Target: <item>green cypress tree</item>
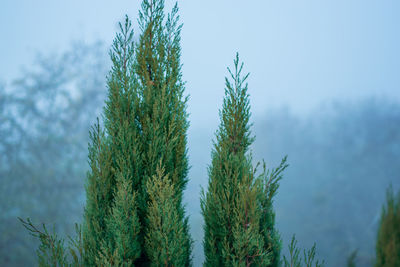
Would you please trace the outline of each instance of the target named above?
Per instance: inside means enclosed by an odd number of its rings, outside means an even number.
[[[91,132],[91,143],[89,147],[89,161],[91,170],[88,174],[88,180],[86,188],[87,196],[84,218],[83,237],[85,252],[85,265],[90,266],[131,266],[140,255],[141,249],[139,241],[140,224],[137,214],[137,206],[135,185],[138,184],[139,178],[136,173],[138,164],[138,154],[140,145],[137,141],[139,132],[136,120],[137,95],[135,91],[133,69],[134,54],[133,35],[130,21],[126,17],[125,25],[120,24],[120,31],[115,38],[110,54],[113,65],[107,81],[108,87],[108,97],[104,111],[105,117],[104,123],[105,131],[101,130],[98,122]]]
[[[280,239],[274,227],[274,214],[272,208],[272,199],[278,187],[278,182],[281,177],[281,172],[287,167],[285,157],[279,167],[270,173],[265,170],[260,175],[256,176],[257,167],[253,167],[251,157],[248,152],[250,146],[254,140],[250,131],[250,106],[246,80],[249,74],[242,76],[243,62],[240,66],[238,53],[234,62],[234,74],[227,68],[233,80],[233,84],[227,77],[223,107],[220,113],[221,122],[216,135],[216,139],[212,153],[212,163],[208,170],[209,176],[208,193],[202,193],[201,202],[201,207],[205,223],[204,227],[205,233],[204,242],[205,266],[277,266],[280,262]]]
[[[382,266],[392,267],[396,266],[400,266],[400,191],[396,196],[393,194],[393,190],[391,186],[390,186],[387,193],[386,205],[382,208],[382,212],[378,232],[376,246],[376,259],[375,266],[379,267]]]
[[[70,252],[73,259],[73,266],[162,266],[190,266],[192,241],[189,235],[188,219],[182,204],[183,191],[187,183],[188,159],[186,146],[188,125],[186,109],[187,97],[183,97],[184,85],[182,79],[180,57],[180,32],[182,27],[179,23],[178,9],[177,4],[165,20],[164,15],[164,0],[144,0],[139,15],[139,22],[142,33],[136,48],[134,44],[131,23],[127,17],[124,25],[120,24],[120,31],[115,38],[110,54],[113,65],[107,80],[108,90],[108,97],[104,111],[104,131],[98,120],[90,132],[89,157],[90,168],[86,186],[87,197],[82,234],[76,241],[72,240]],[[40,237],[42,244],[38,254],[43,266],[54,264],[62,266],[69,266],[62,239],[39,230],[29,222],[22,221],[29,231]]]
[[[164,15],[164,1],[160,0],[149,1],[143,0],[138,22],[142,33],[135,49],[133,45],[133,36],[128,19],[115,40],[111,55],[113,67],[108,79],[109,94],[105,110],[105,133],[97,127],[93,134],[90,159],[92,170],[89,175],[87,204],[85,212],[84,237],[86,253],[86,263],[91,266],[96,265],[112,266],[119,265],[149,265],[158,266],[166,262],[180,266],[187,266],[191,264],[191,251],[192,241],[189,236],[188,222],[182,203],[183,190],[187,182],[188,162],[186,143],[186,134],[188,126],[186,110],[187,98],[183,97],[184,85],[181,79],[180,48],[180,37],[181,25],[178,24],[177,4],[166,19]],[[168,232],[171,247],[167,248],[170,253],[175,251],[180,255],[168,254],[171,262],[155,255],[166,249],[160,241],[159,234],[166,234],[165,230],[179,225],[179,231]],[[159,192],[155,192],[154,188],[161,183],[172,190],[161,196],[174,196],[173,200],[168,200],[171,205],[168,210],[157,208],[161,203],[157,199]],[[160,179],[158,169],[162,170],[166,177]],[[158,220],[162,221],[162,225],[157,224]]]
[[[174,244],[179,244],[179,249],[184,251],[184,264],[179,266],[187,266],[191,264],[191,253],[192,241],[189,235],[188,219],[185,215],[184,207],[182,203],[183,191],[187,183],[188,165],[187,146],[187,133],[188,125],[186,109],[187,97],[183,97],[184,89],[184,83],[182,79],[180,56],[181,52],[180,41],[181,24],[179,24],[178,8],[176,4],[171,12],[165,19],[164,12],[164,0],[144,0],[139,15],[139,25],[142,32],[136,50],[135,74],[137,78],[138,93],[140,97],[138,120],[140,125],[142,150],[141,157],[142,166],[141,171],[140,203],[138,207],[138,214],[144,229],[147,244],[159,244],[157,248],[149,245],[152,249],[160,251],[164,249],[160,244],[155,241],[159,239],[157,234],[160,229],[155,229],[151,218],[155,216],[154,212],[160,212],[159,216],[165,216],[165,213],[158,209],[152,210],[152,215],[148,214],[148,200],[151,205],[156,205],[148,194],[152,191],[154,183],[148,181],[157,176],[157,166],[160,165],[175,191],[175,198],[173,202],[175,211],[170,210],[176,217],[175,224],[182,225],[183,233],[171,238],[176,240]],[[155,254],[147,249],[138,262],[144,263],[155,259]],[[171,247],[170,252],[178,248]],[[170,223],[166,220],[162,223]]]

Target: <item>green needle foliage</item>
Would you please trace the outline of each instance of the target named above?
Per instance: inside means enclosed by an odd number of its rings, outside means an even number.
[[[268,266],[280,266],[281,250],[282,244],[279,233],[275,228],[275,212],[273,208],[273,198],[276,194],[279,186],[279,182],[282,178],[282,172],[289,166],[286,164],[287,156],[285,156],[282,160],[279,166],[271,170],[270,170],[264,171],[266,179],[263,179],[263,189],[262,194],[260,199],[260,203],[262,208],[262,213],[260,225],[263,233],[265,242],[265,246],[271,254],[271,264]]]
[[[65,249],[64,242],[62,238],[58,237],[54,230],[52,234],[48,232],[48,231],[44,223],[42,226],[43,230],[41,230],[34,225],[29,218],[26,221],[20,218],[18,218],[26,229],[29,231],[32,236],[39,238],[41,243],[37,251],[38,258],[38,262],[39,266],[44,267],[83,267],[83,245],[81,228],[76,223],[75,227],[76,235],[75,239],[69,236],[69,245],[68,250]],[[72,262],[71,264],[69,258],[72,258]]]
[[[164,174],[164,170],[160,164],[157,168],[156,173],[151,180],[148,180],[146,185],[149,198],[149,204],[147,216],[147,224],[148,228],[145,239],[145,248],[150,260],[152,266],[186,266],[188,262],[187,259],[187,241],[185,237],[185,226],[176,207],[178,199],[175,188],[168,176]]]
[[[183,192],[188,180],[187,130],[189,125],[187,119],[186,107],[187,97],[184,97],[184,84],[182,77],[180,58],[181,53],[180,40],[181,24],[179,24],[178,8],[176,4],[166,19],[164,13],[164,1],[160,0],[148,1],[144,0],[139,15],[139,25],[142,32],[136,50],[135,71],[138,93],[140,97],[138,119],[140,127],[140,142],[142,146],[140,175],[141,183],[139,187],[140,199],[138,210],[139,218],[147,218],[148,200],[154,205],[147,191],[147,182],[158,175],[157,169],[160,162],[166,176],[175,190],[176,199],[174,200],[176,216],[175,224],[183,224],[183,234],[175,237],[175,244],[180,244],[181,249],[185,251],[184,255],[185,259],[183,266],[191,265],[191,255],[192,241],[189,235],[188,219],[185,214],[182,202]],[[147,225],[147,220],[141,220],[148,244],[157,244],[157,231],[153,231],[153,225]],[[147,250],[140,258],[140,262],[145,262],[154,257],[154,253],[149,254]],[[158,250],[164,249],[158,243]],[[170,247],[171,252],[177,248]]]
[[[299,267],[303,266],[306,267],[321,267],[324,265],[324,261],[320,262],[317,259],[315,262],[316,250],[316,246],[315,242],[311,249],[306,252],[306,250],[303,251],[303,254],[304,258],[301,258],[300,254],[300,250],[297,246],[297,240],[295,239],[295,235],[293,235],[290,245],[288,246],[289,250],[289,258],[283,257],[284,266],[287,267]]]
[[[179,24],[178,8],[176,4],[170,14],[165,18],[163,0],[143,0],[139,17],[139,24],[141,31],[139,41],[135,44],[130,20],[126,18],[124,25],[120,24],[120,32],[116,36],[110,54],[112,62],[112,68],[107,78],[108,96],[104,110],[104,130],[100,125],[99,119],[90,132],[89,155],[90,170],[87,176],[86,191],[87,195],[82,232],[79,232],[79,242],[73,242],[79,252],[80,258],[71,249],[72,262],[92,266],[191,266],[191,257],[192,241],[189,235],[189,227],[182,200],[183,192],[188,180],[187,130],[189,125],[186,110],[187,99],[184,95],[180,58],[181,53],[180,40],[181,24]],[[31,233],[36,233],[42,243],[38,253],[41,266],[69,266],[62,239],[48,233],[46,229],[42,233],[29,222],[22,221]]]
[[[87,192],[87,200],[84,218],[84,229],[83,233],[85,250],[85,263],[89,266],[99,265],[130,266],[140,254],[141,250],[138,236],[140,225],[137,213],[136,192],[135,187],[140,179],[137,174],[140,143],[136,141],[139,134],[135,120],[137,111],[136,107],[137,97],[134,87],[133,62],[134,57],[133,34],[130,21],[126,18],[125,25],[120,24],[120,31],[115,38],[110,54],[113,64],[112,69],[108,77],[108,97],[104,111],[104,118],[105,132],[100,129],[99,123],[92,128],[91,135],[91,143],[89,147],[89,161],[91,170],[88,175]]]
[[[192,240],[189,235],[188,219],[182,202],[183,192],[188,181],[187,129],[189,125],[186,111],[187,99],[184,95],[184,84],[182,80],[180,34],[182,26],[179,22],[178,9],[176,4],[168,16],[164,16],[164,0],[143,0],[139,14],[140,37],[135,44],[130,19],[126,19],[115,39],[110,53],[112,68],[107,78],[108,96],[103,114],[104,128],[98,121],[90,130],[89,157],[90,170],[87,175],[86,192],[87,196],[82,230],[77,226],[77,239],[70,238],[69,250],[65,249],[63,240],[55,234],[50,234],[44,224],[42,231],[29,221],[20,220],[29,232],[40,239],[41,244],[38,250],[39,266],[191,266]],[[273,198],[277,191],[282,174],[287,166],[285,157],[277,168],[267,171],[264,163],[262,172],[258,175],[257,166],[253,167],[249,148],[254,140],[250,131],[250,107],[246,80],[249,74],[242,76],[243,63],[239,65],[239,55],[235,56],[233,73],[228,67],[233,82],[226,78],[225,97],[220,115],[221,121],[212,153],[212,162],[209,168],[209,184],[207,193],[202,192],[201,207],[205,222],[204,248],[206,257],[205,266],[280,266],[281,239],[275,228],[275,214],[273,208]],[[301,260],[293,238],[290,248],[290,266],[299,266]],[[312,266],[315,255],[315,245],[308,253],[304,252],[304,265]]]
[[[375,266],[379,267],[382,266],[392,267],[396,266],[400,266],[400,192],[395,196],[393,192],[392,186],[391,185],[387,191],[386,200],[386,205],[382,207],[382,212],[381,216],[376,245],[376,261]]]
[[[191,264],[191,253],[192,241],[189,236],[188,222],[182,203],[182,195],[187,182],[188,164],[186,133],[188,128],[186,109],[187,98],[183,97],[184,87],[182,80],[180,57],[180,36],[181,26],[178,22],[178,8],[176,4],[169,16],[164,17],[164,0],[144,1],[139,16],[139,24],[141,32],[138,43],[134,45],[131,24],[127,17],[124,27],[120,25],[121,31],[115,39],[111,53],[113,66],[108,78],[109,93],[104,112],[104,133],[97,124],[91,132],[92,143],[89,149],[89,155],[91,170],[88,181],[84,228],[85,262],[88,266],[118,266],[147,265],[187,266]],[[154,192],[161,186],[166,186],[163,192]],[[160,203],[160,197],[165,197]],[[165,198],[174,196],[170,200]]]
[[[235,72],[228,69],[234,83],[227,78],[223,108],[220,113],[221,123],[216,134],[216,139],[212,153],[212,162],[209,168],[209,181],[207,193],[202,192],[201,207],[205,223],[204,227],[205,233],[204,242],[205,266],[278,266],[280,261],[280,238],[274,227],[274,213],[272,207],[272,198],[276,192],[282,171],[287,167],[286,158],[283,159],[281,165],[271,172],[266,172],[265,165],[262,174],[256,177],[257,167],[252,167],[252,158],[247,152],[254,139],[250,132],[250,106],[246,80],[249,74],[242,77],[241,72],[243,67],[243,63],[239,65],[239,58],[237,54],[234,62]]]

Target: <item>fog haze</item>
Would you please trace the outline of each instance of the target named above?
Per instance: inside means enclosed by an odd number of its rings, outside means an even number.
[[[400,37],[398,33],[400,1],[310,1],[206,1],[179,1],[182,29],[182,48],[183,78],[186,82],[186,93],[190,96],[188,104],[189,120],[188,145],[191,168],[185,198],[195,244],[194,251],[194,266],[200,266],[203,258],[201,243],[202,234],[199,196],[200,186],[207,186],[207,172],[214,135],[219,123],[218,111],[222,105],[226,67],[232,67],[234,54],[239,51],[245,72],[251,72],[248,81],[254,133],[257,139],[252,148],[255,161],[265,159],[268,167],[276,167],[283,156],[288,155],[289,167],[284,175],[275,203],[277,225],[286,247],[292,234],[296,234],[302,247],[311,247],[315,240],[319,258],[325,259],[327,266],[342,266],[353,249],[359,249],[358,266],[372,266],[377,225],[387,186],[392,183],[395,190],[400,189]],[[79,220],[83,207],[88,135],[89,128],[101,110],[106,93],[105,80],[110,64],[107,53],[117,30],[117,24],[128,14],[137,30],[138,1],[27,1],[3,0],[0,9],[0,113],[4,121],[13,122],[0,124],[0,151],[5,151],[0,162],[12,162],[1,169],[0,204],[3,215],[0,232],[7,232],[5,239],[0,241],[0,252],[6,246],[11,253],[0,255],[0,263],[12,266],[24,266],[17,259],[31,251],[26,261],[33,262],[36,245],[20,225],[16,225],[16,216],[30,217],[38,223],[58,224],[61,233],[71,233],[73,221]],[[37,108],[39,101],[64,92],[71,95],[64,106],[60,105],[51,110]],[[72,196],[74,200],[63,209],[73,214],[67,219],[57,211],[57,203],[63,203]],[[47,197],[57,197],[51,204],[40,191],[45,186],[58,189]],[[31,93],[36,102],[20,101],[20,93],[27,95]],[[175,3],[166,0],[166,11]],[[54,161],[50,164],[45,160],[50,156]],[[67,149],[67,156],[59,152]],[[18,192],[26,192],[22,198]]]
[[[308,112],[322,101],[328,101],[333,98],[355,99],[365,95],[383,95],[400,100],[400,93],[396,86],[400,81],[397,71],[400,66],[400,56],[398,52],[400,37],[398,33],[400,3],[396,1],[314,1],[211,1],[179,1],[181,20],[184,24],[182,35],[182,57],[184,76],[187,83],[187,91],[191,96],[189,109],[194,127],[210,121],[217,123],[215,115],[222,99],[226,66],[230,64],[236,51],[240,53],[251,75],[249,79],[253,113],[261,112],[271,107],[287,106],[295,112]],[[37,51],[50,53],[62,48],[66,49],[71,41],[78,40],[89,42],[100,39],[110,46],[119,22],[127,13],[135,23],[140,1],[80,1],[74,0],[65,2],[45,0],[31,1],[17,1],[5,0],[0,11],[0,36],[4,36],[0,45],[0,55],[4,64],[0,64],[0,79],[7,81],[17,76],[20,67],[30,63]],[[167,10],[173,5],[174,1],[166,1]]]

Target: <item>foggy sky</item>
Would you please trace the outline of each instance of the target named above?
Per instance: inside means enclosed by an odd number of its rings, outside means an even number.
[[[182,61],[184,65],[184,78],[187,82],[187,92],[190,96],[189,109],[192,128],[207,127],[216,128],[218,121],[218,110],[222,103],[226,67],[231,66],[235,52],[239,52],[245,64],[245,71],[250,72],[249,87],[253,114],[257,115],[270,108],[285,106],[297,113],[303,114],[312,110],[321,103],[335,99],[355,100],[364,96],[385,96],[400,100],[400,90],[396,90],[400,82],[398,71],[400,67],[400,37],[398,33],[400,5],[399,1],[340,0],[330,1],[309,0],[305,1],[240,1],[236,0],[202,1],[179,1],[181,20],[184,24],[182,35]],[[0,59],[0,81],[7,83],[18,76],[22,65],[29,66],[37,52],[49,54],[66,48],[74,39],[87,41],[102,40],[109,46],[117,30],[117,23],[122,20],[125,14],[129,15],[137,29],[137,17],[140,1],[103,1],[3,0],[0,10]],[[168,11],[174,1],[166,1]]]

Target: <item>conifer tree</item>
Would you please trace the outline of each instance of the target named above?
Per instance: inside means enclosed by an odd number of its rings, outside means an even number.
[[[113,65],[108,78],[108,97],[104,111],[105,117],[105,132],[100,129],[99,123],[93,127],[91,134],[91,143],[89,147],[89,161],[91,169],[88,175],[87,194],[87,201],[85,209],[83,236],[85,251],[85,264],[89,266],[101,265],[106,266],[130,266],[140,256],[141,248],[139,241],[140,224],[137,214],[136,186],[140,180],[137,174],[139,158],[138,126],[135,122],[137,110],[137,96],[134,88],[133,62],[134,58],[133,33],[130,21],[126,17],[125,25],[120,24],[120,31],[115,38],[110,54]]]
[[[382,212],[381,216],[376,245],[376,259],[375,266],[379,267],[382,266],[392,267],[396,266],[400,266],[400,192],[396,195],[394,195],[391,185],[387,191],[386,198],[386,205],[382,208]]]
[[[177,4],[170,14],[164,18],[164,0],[144,0],[139,14],[140,38],[135,48],[130,21],[126,19],[125,25],[115,39],[111,55],[113,67],[108,78],[109,92],[105,110],[104,132],[97,125],[92,132],[92,142],[89,155],[91,168],[88,180],[84,230],[83,235],[86,254],[85,261],[87,265],[115,266],[148,265],[157,266],[164,265],[187,266],[191,265],[191,250],[192,242],[189,236],[188,222],[182,203],[183,190],[187,182],[188,162],[186,143],[186,134],[188,126],[186,110],[187,98],[183,97],[184,85],[181,79],[180,48],[180,37],[181,25],[178,24]],[[154,190],[161,185],[165,187],[161,193]],[[162,203],[159,198],[171,197]],[[159,237],[168,234],[168,241]],[[170,228],[177,230],[168,232]],[[164,203],[168,209],[162,207]]]
[[[212,152],[212,163],[208,170],[209,176],[208,190],[206,195],[203,190],[201,201],[201,207],[205,223],[204,227],[205,233],[204,242],[205,266],[278,266],[280,261],[280,239],[274,227],[274,216],[272,208],[272,198],[276,191],[282,171],[287,167],[285,157],[282,161],[281,165],[270,173],[265,171],[265,163],[263,172],[257,176],[257,167],[253,167],[251,157],[248,152],[250,146],[254,140],[250,131],[250,106],[246,80],[249,74],[242,76],[243,63],[239,64],[238,53],[234,62],[234,72],[227,68],[233,80],[233,84],[227,77],[223,106],[220,116],[221,121]]]
[[[187,97],[184,97],[184,83],[182,79],[180,56],[180,34],[182,25],[179,24],[178,8],[176,4],[166,19],[164,13],[164,0],[143,0],[142,9],[139,13],[140,38],[135,48],[130,20],[126,18],[124,25],[120,24],[120,31],[115,38],[110,54],[113,66],[107,78],[108,96],[104,110],[104,130],[99,121],[90,130],[89,159],[90,168],[86,186],[87,199],[82,230],[77,241],[73,240],[72,244],[75,249],[70,250],[74,266],[190,266],[192,241],[189,235],[188,221],[182,202],[183,191],[188,179],[187,133],[188,125],[186,109]],[[25,227],[41,239],[42,244],[38,254],[43,266],[54,265],[69,266],[62,239],[39,230],[29,221],[21,220]],[[79,251],[80,259],[75,251]]]
[[[187,266],[191,264],[191,253],[192,241],[189,235],[188,219],[185,214],[182,202],[183,191],[187,183],[188,165],[187,147],[186,149],[188,124],[186,109],[187,97],[184,97],[184,83],[182,79],[180,56],[181,52],[180,41],[181,24],[179,24],[178,8],[176,4],[170,14],[165,19],[164,12],[164,0],[144,0],[139,15],[139,25],[142,33],[138,42],[136,51],[135,72],[137,79],[137,86],[140,97],[138,120],[140,125],[142,152],[140,175],[141,183],[139,192],[140,196],[140,203],[138,207],[139,218],[147,218],[141,221],[147,244],[158,244],[158,248],[151,248],[160,251],[164,249],[156,240],[160,240],[156,233],[173,226],[167,225],[162,225],[162,229],[154,229],[155,225],[151,218],[158,216],[154,213],[159,212],[159,216],[165,216],[164,211],[153,207],[151,215],[148,211],[148,200],[151,206],[158,205],[154,201],[154,192],[153,188],[157,182],[147,182],[158,177],[157,169],[160,164],[165,176],[163,183],[169,184],[164,180],[168,179],[175,193],[174,201],[168,203],[175,205],[170,208],[177,220],[172,224],[182,225],[182,233],[178,232],[176,237],[170,236],[174,241],[173,245],[179,245],[185,259],[180,266]],[[140,258],[140,262],[144,263],[154,258],[155,251],[151,252],[147,249]],[[163,220],[162,224],[171,224],[171,220]],[[169,247],[170,252],[179,248]]]

